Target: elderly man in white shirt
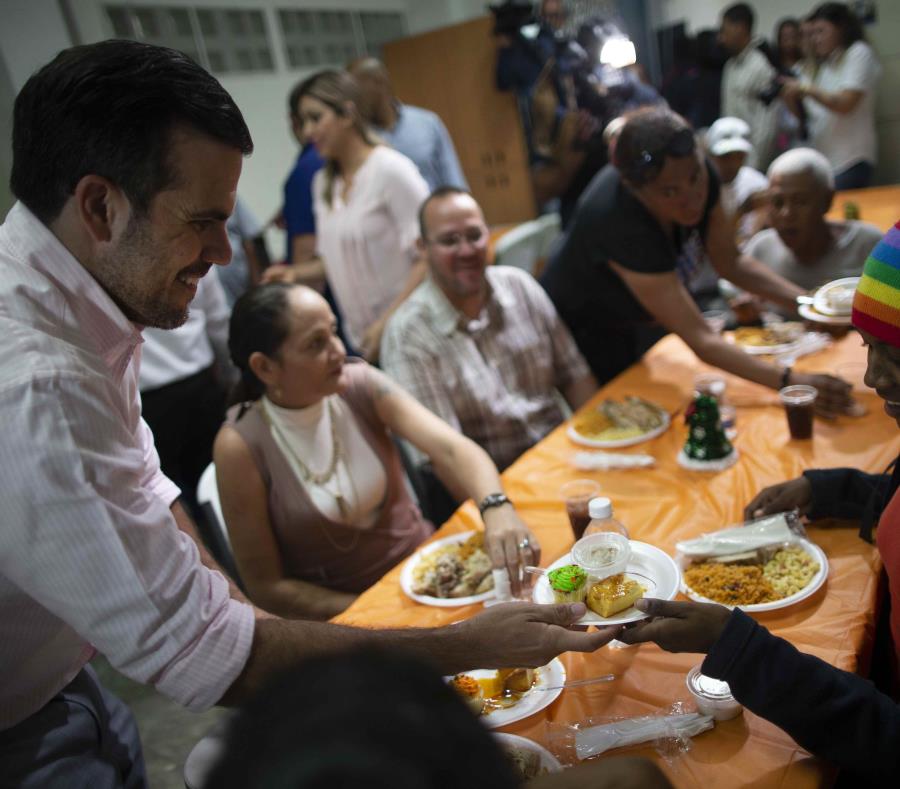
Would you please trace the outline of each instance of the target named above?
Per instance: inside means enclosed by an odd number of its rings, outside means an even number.
[[[830,164],[823,154],[810,148],[797,148],[786,152],[773,161],[768,172],[770,183],[770,218],[772,227],[758,233],[747,243],[746,252],[766,264],[782,277],[810,291],[832,280],[861,274],[868,255],[883,235],[878,227],[866,222],[829,220],[826,216],[831,207],[835,183]]]
[[[437,630],[372,631],[268,617],[248,604],[193,539],[193,525],[175,500],[179,490],[161,473],[152,437],[139,412],[138,377],[142,326],[172,328],[183,323],[202,277],[231,256],[224,224],[233,208],[243,155],[253,150],[249,132],[233,100],[211,75],[179,52],[134,41],[107,41],[65,50],[28,80],[14,103],[12,189],[18,200],[0,229],[0,410],[4,427],[0,476],[3,528],[0,535],[0,763],[4,782],[20,787],[146,786],[139,739],[126,707],[101,687],[87,665],[94,652],[102,652],[116,669],[195,710],[245,700],[273,673],[312,653],[374,641],[409,650],[448,673],[480,666],[540,665],[562,650],[595,650],[618,632],[614,627],[589,634],[565,629],[584,614],[584,605],[497,606],[465,623]]]
[[[759,42],[752,37],[754,13],[746,3],[737,3],[725,9],[723,13],[718,38],[720,43],[730,56],[724,67],[721,86],[721,117],[738,117],[750,126],[753,149],[748,158],[748,165],[761,170],[767,167],[773,155],[778,121],[776,102],[767,103],[761,98],[776,82],[776,70],[759,48]]]

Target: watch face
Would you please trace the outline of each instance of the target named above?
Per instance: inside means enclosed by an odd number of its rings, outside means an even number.
[[[486,510],[509,502],[508,498],[505,494],[499,493],[496,493],[487,495],[480,505],[479,508],[482,513]]]

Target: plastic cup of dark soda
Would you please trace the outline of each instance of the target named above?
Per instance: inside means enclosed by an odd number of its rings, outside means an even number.
[[[576,541],[582,537],[587,526],[590,521],[589,506],[590,500],[601,494],[601,486],[596,481],[587,479],[579,479],[564,484],[560,491],[560,495],[564,502],[574,536]]]
[[[813,422],[815,403],[817,395],[817,391],[814,387],[805,385],[792,385],[779,390],[779,397],[785,408],[791,439],[811,439],[813,434]]]

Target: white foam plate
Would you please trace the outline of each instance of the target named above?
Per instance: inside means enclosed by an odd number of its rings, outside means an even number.
[[[638,541],[630,540],[631,554],[625,573],[626,577],[631,577],[646,588],[645,596],[671,600],[677,595],[681,581],[681,575],[677,564],[670,556],[657,547]],[[577,623],[606,626],[629,623],[646,618],[646,614],[633,606],[607,619],[589,609]],[[538,578],[533,591],[533,598],[536,603],[554,603],[554,597],[546,574]],[[548,571],[558,567],[574,563],[571,553],[567,553],[548,567]]]
[[[813,577],[808,585],[798,592],[783,599],[771,602],[737,606],[725,606],[729,608],[737,607],[746,612],[762,612],[782,609],[797,603],[813,595],[824,583],[827,577],[829,568],[827,558],[821,548],[808,540],[800,539],[796,542],[820,564],[819,570]],[[682,592],[696,602],[715,602],[695,593],[682,579]]]
[[[838,310],[830,306],[827,296],[830,292],[837,289],[848,289],[852,291],[856,289],[860,280],[859,276],[847,277],[835,280],[824,285],[817,290],[813,298],[813,306],[816,312],[822,315],[849,319],[851,313],[849,308],[845,311]]]
[[[555,773],[560,772],[564,769],[561,764],[555,756],[547,749],[541,745],[525,737],[503,732],[493,732],[493,737],[498,740],[501,744],[518,748],[536,753],[540,758],[540,765],[543,771],[547,773]]]
[[[498,728],[528,717],[546,708],[556,700],[562,692],[561,686],[566,683],[566,670],[559,658],[554,658],[550,663],[537,669],[538,675],[534,686],[513,706],[493,711],[486,715],[479,716],[479,720],[489,728]],[[494,675],[496,670],[477,669],[461,672],[474,678],[486,678]],[[554,687],[554,690],[538,690],[542,688]],[[444,677],[449,682],[453,677]]]
[[[495,596],[493,590],[476,595],[452,598],[442,598],[418,594],[413,591],[413,571],[416,565],[421,558],[438,549],[447,545],[464,542],[476,532],[468,531],[463,533],[456,534],[437,540],[422,547],[408,558],[401,571],[400,582],[401,588],[408,597],[422,604],[440,607],[458,607],[482,602]]]
[[[827,325],[840,326],[846,326],[851,324],[851,315],[839,316],[831,316],[820,313],[810,305],[806,304],[802,304],[798,306],[798,312],[800,316],[807,320]]]
[[[774,355],[791,352],[802,346],[810,332],[805,332],[796,340],[778,345],[766,346],[754,346],[738,343],[733,334],[728,336],[731,343],[746,353],[752,355]]]
[[[627,447],[645,442],[657,437],[663,433],[669,428],[671,421],[669,413],[657,405],[663,420],[660,426],[648,432],[628,438],[608,441],[592,439],[577,432],[571,422],[567,428],[567,435],[573,442],[582,446],[599,449],[610,449]]]

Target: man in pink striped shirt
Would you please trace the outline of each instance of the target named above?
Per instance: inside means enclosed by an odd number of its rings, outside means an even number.
[[[141,417],[137,383],[142,327],[172,328],[183,323],[202,276],[231,258],[224,223],[232,211],[243,158],[253,147],[239,108],[214,78],[179,52],[134,42],[109,41],[63,51],[28,81],[15,101],[11,186],[18,200],[0,229],[0,383],[0,512],[0,762],[3,779],[17,786],[145,786],[139,739],[127,708],[100,686],[87,664],[97,650],[119,670],[195,710],[242,701],[272,673],[309,655],[373,640],[412,651],[449,673],[477,666],[540,665],[562,650],[594,651],[615,634],[614,629],[588,634],[565,629],[583,613],[583,606],[499,606],[460,625],[437,630],[365,631],[322,623],[283,621],[253,609],[195,541],[193,527],[177,500],[180,491],[161,473],[152,437]]]

